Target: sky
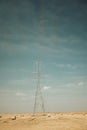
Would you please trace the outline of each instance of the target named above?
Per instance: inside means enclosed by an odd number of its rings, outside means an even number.
[[[40,61],[41,82],[40,84],[45,106],[46,112],[54,112],[83,111],[87,111],[87,1],[85,0],[0,0],[0,113],[33,112],[35,95],[37,75],[36,74],[36,63]]]

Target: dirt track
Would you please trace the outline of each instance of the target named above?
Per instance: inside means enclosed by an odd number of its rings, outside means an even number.
[[[87,130],[87,112],[81,112],[77,113],[73,112],[75,113],[71,112],[73,113],[51,113],[41,114],[43,113],[32,115],[34,114],[0,114],[0,130]],[[16,119],[14,119],[14,116],[16,116]]]

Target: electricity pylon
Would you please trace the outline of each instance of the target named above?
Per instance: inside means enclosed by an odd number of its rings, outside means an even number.
[[[37,65],[37,70],[36,75],[37,73],[37,77],[36,81],[37,79],[36,90],[35,96],[34,109],[34,113],[39,112],[43,112],[44,114],[45,111],[44,102],[41,90],[40,81],[41,77],[40,70],[40,62],[38,62]]]

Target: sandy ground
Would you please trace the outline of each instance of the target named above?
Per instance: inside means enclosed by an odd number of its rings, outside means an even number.
[[[48,113],[42,114],[44,113],[39,113],[34,115],[32,114],[26,114],[28,113],[24,114],[23,113],[21,114],[0,114],[0,130],[87,130],[87,112],[78,112],[80,113],[75,112],[71,112],[69,113]],[[16,119],[14,119],[14,116],[16,116]]]

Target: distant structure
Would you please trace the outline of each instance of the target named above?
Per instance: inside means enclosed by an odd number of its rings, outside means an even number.
[[[45,110],[43,97],[41,91],[40,80],[41,76],[40,71],[40,62],[38,62],[37,65],[37,71],[36,72],[37,76],[36,81],[37,79],[36,88],[35,98],[34,107],[34,112],[33,110],[34,113],[41,112],[45,113]]]

